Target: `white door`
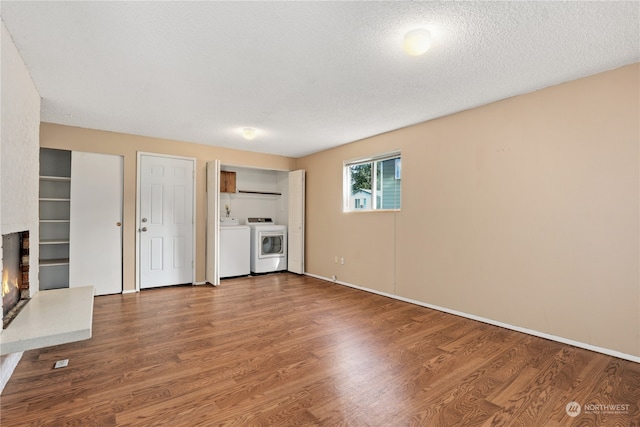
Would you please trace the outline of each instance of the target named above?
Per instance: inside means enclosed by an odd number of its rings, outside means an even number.
[[[194,220],[193,215],[195,161],[190,159],[165,157],[141,154],[139,164],[139,211],[138,216],[140,289],[179,284],[193,283],[194,256],[193,243]]]
[[[304,228],[305,206],[305,170],[297,170],[289,173],[289,193],[288,234],[288,271],[299,274],[304,274]]]
[[[216,160],[207,163],[207,213],[206,236],[206,281],[215,286],[220,285],[219,264],[219,232],[220,212],[219,208],[220,190],[219,186],[220,166],[220,161]]]
[[[77,287],[90,285],[94,286],[96,295],[122,293],[122,215],[123,193],[123,160],[120,156],[72,151],[70,203],[69,287]]]

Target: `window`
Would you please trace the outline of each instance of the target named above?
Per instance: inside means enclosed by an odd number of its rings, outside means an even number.
[[[401,157],[399,153],[392,154],[345,163],[344,176],[345,211],[395,210],[400,209],[401,191]]]

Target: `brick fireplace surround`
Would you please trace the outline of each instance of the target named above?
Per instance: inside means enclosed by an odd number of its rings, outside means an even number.
[[[29,298],[30,295],[29,290],[30,286],[29,285],[29,247],[30,243],[29,236],[29,231],[22,232],[21,257],[21,272],[22,276],[21,293],[21,298]]]
[[[21,276],[20,288],[19,289],[20,295],[18,300],[13,307],[11,307],[6,316],[3,317],[3,329],[5,329],[8,325],[17,315],[30,298],[29,263],[29,248],[30,246],[29,231],[24,231],[16,233],[20,236],[19,273]]]

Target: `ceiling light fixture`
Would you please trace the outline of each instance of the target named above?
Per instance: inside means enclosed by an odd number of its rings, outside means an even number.
[[[403,43],[403,48],[406,53],[412,56],[419,56],[425,53],[431,46],[431,33],[427,30],[421,29],[417,29],[409,32],[405,35]]]
[[[254,128],[246,127],[244,128],[243,128],[241,132],[243,137],[248,140],[250,140],[254,139],[256,135],[256,131]]]

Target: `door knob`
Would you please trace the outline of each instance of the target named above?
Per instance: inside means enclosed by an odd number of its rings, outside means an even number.
[[[141,230],[142,232],[146,232],[147,231],[147,227],[142,227]]]

